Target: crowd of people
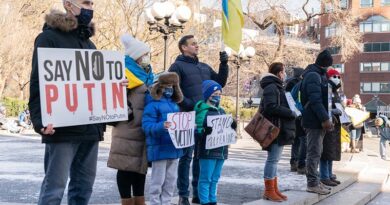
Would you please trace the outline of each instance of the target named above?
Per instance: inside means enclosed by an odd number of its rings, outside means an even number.
[[[132,76],[121,84],[127,88],[128,121],[109,123],[113,126],[111,147],[107,165],[117,170],[116,178],[122,205],[145,205],[144,193],[148,190],[150,205],[169,205],[177,187],[179,198],[178,205],[189,205],[192,197],[192,203],[213,205],[217,203],[217,186],[224,163],[228,156],[228,145],[212,149],[205,149],[206,136],[212,133],[212,127],[207,127],[207,116],[225,114],[224,109],[220,105],[222,89],[226,84],[229,71],[227,52],[221,52],[219,58],[220,62],[218,72],[198,59],[199,46],[194,35],[186,35],[179,40],[178,47],[181,53],[167,71],[155,77],[150,61],[151,48],[147,44],[126,34],[121,39],[125,52],[125,66]],[[278,163],[285,145],[292,145],[291,162],[291,170],[307,176],[307,191],[325,195],[330,193],[330,187],[340,184],[332,170],[333,161],[340,160],[341,151],[340,134],[342,127],[351,131],[352,141],[352,152],[357,152],[356,143],[362,132],[362,127],[358,126],[351,127],[341,123],[340,118],[342,112],[336,104],[343,103],[339,94],[341,83],[341,75],[332,67],[333,61],[330,51],[324,50],[317,57],[316,61],[305,69],[298,68],[294,69],[294,78],[287,79],[286,69],[282,62],[276,62],[269,66],[269,72],[262,77],[260,85],[264,91],[259,108],[265,117],[280,128],[278,136],[266,150],[267,154],[264,170],[264,198],[273,201],[285,201],[289,198],[278,190]],[[93,2],[81,0],[62,0],[66,13],[54,10],[46,16],[43,30],[35,40],[31,74],[29,107],[34,130],[42,136],[42,141],[45,145],[44,168],[45,173],[38,201],[38,205],[60,204],[66,187],[68,186],[68,205],[87,205],[90,198],[96,174],[98,142],[102,140],[107,124],[93,124],[56,128],[51,124],[44,126],[42,122],[38,70],[38,47],[84,49],[97,49],[90,39],[94,35],[93,12]],[[195,145],[180,150],[174,146],[167,130],[172,124],[166,120],[168,113],[196,111],[196,120]],[[302,116],[294,112],[285,94],[291,91],[299,85],[300,98],[303,109]],[[378,119],[377,125],[383,130],[384,142],[389,139],[387,132],[388,121]],[[145,190],[146,173],[151,165],[150,189]],[[358,96],[350,103],[344,103],[361,109]],[[230,126],[235,130],[238,126],[234,121]],[[193,177],[190,182],[190,169]],[[190,183],[193,187],[190,195]]]

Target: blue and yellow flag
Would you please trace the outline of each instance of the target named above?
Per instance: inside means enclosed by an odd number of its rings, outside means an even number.
[[[222,0],[222,35],[225,46],[226,45],[237,52],[239,52],[240,45],[242,40],[242,28],[244,25],[244,21],[242,9],[241,0]]]

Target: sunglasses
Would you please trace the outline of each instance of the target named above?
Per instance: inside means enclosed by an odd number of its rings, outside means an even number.
[[[342,77],[338,76],[334,75],[336,76],[332,76],[332,78],[336,78],[341,79],[341,78]]]

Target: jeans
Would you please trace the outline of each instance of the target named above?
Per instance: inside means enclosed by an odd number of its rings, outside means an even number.
[[[178,159],[170,159],[166,160],[152,161],[152,167],[151,182],[149,190],[150,194],[150,205],[170,205],[173,195],[174,197],[175,183],[177,179],[177,175]]]
[[[199,161],[200,165],[200,169],[199,182],[198,187],[199,197],[201,204],[216,203],[217,201],[217,184],[220,177],[224,161],[223,159],[219,160],[215,159],[200,159]]]
[[[306,155],[306,136],[298,136],[300,137],[295,137],[294,142],[291,149],[291,158],[290,163],[291,165],[294,163],[298,162],[298,168],[304,168],[306,164],[305,165]]]
[[[264,178],[267,179],[272,179],[276,177],[277,175],[277,165],[281,157],[284,146],[280,146],[276,143],[274,143],[270,145],[267,151],[267,159],[265,163],[264,172]]]
[[[44,164],[45,176],[42,183],[38,204],[39,205],[60,205],[68,179],[70,176],[70,180],[68,186],[68,205],[87,205],[91,195],[96,173],[98,149],[98,144],[97,140],[92,142],[75,142],[53,143],[46,143],[45,148]]]
[[[199,159],[193,158],[194,146],[186,148],[183,149],[184,155],[180,158],[178,168],[178,174],[177,187],[179,192],[179,196],[182,197],[186,197],[188,198],[190,194],[189,189],[189,174],[191,161],[193,161],[192,168],[192,177],[193,197],[198,197],[198,187],[199,169]]]
[[[362,128],[358,128],[351,130],[351,140],[356,140],[357,142],[360,138],[362,133]]]
[[[380,152],[381,158],[385,158],[386,156],[386,143],[388,140],[382,137],[381,136],[380,142],[379,146],[380,145],[379,149],[380,147]]]
[[[306,162],[307,172],[306,176],[307,178],[307,186],[312,187],[318,186],[319,184],[319,174],[317,170],[319,165],[320,159],[323,149],[323,140],[326,133],[325,130],[321,129],[307,129],[307,158]]]
[[[333,173],[332,172],[333,161],[331,160],[320,160],[320,179],[323,180],[327,180],[331,179]]]

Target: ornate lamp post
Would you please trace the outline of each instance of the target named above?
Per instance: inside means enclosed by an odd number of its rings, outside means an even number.
[[[170,34],[175,34],[177,30],[184,30],[184,24],[190,19],[191,15],[191,11],[188,7],[183,5],[176,8],[172,2],[168,1],[162,2],[156,2],[153,4],[151,9],[147,9],[146,12],[147,21],[149,25],[149,31],[151,32],[155,31],[163,34],[164,44],[164,72],[167,68],[167,41]]]
[[[239,124],[239,99],[240,91],[239,93],[240,88],[239,79],[240,81],[240,76],[239,74],[241,65],[246,62],[250,62],[251,58],[254,57],[254,56],[256,52],[254,48],[253,47],[249,47],[245,48],[241,44],[240,50],[238,53],[234,52],[231,48],[227,47],[225,49],[229,57],[233,56],[233,58],[229,60],[236,66],[237,71],[236,78],[237,82],[236,87],[236,114],[235,119],[236,117],[237,124]]]

